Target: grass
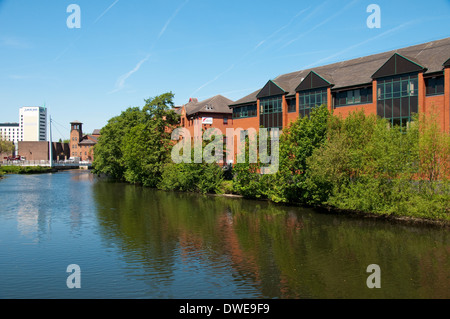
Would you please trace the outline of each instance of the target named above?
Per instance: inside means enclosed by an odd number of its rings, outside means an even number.
[[[0,166],[0,177],[4,174],[34,174],[49,173],[53,171],[53,169],[49,167],[31,166]]]

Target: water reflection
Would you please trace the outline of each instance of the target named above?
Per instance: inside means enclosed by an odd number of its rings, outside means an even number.
[[[190,194],[165,192],[98,180],[88,172],[73,171],[32,176],[19,175],[9,176],[0,182],[0,298],[22,297],[29,298],[297,298],[450,298],[450,241],[447,229],[409,226],[374,220],[323,214],[307,209],[279,206],[265,202]],[[65,285],[67,264],[78,263],[82,269],[82,290],[69,290]],[[366,267],[371,264],[378,264],[381,268],[381,289],[368,289]]]
[[[450,298],[448,277],[450,266],[448,233],[444,230],[395,225],[373,220],[351,219],[340,216],[318,214],[312,210],[283,207],[264,202],[163,192],[127,185],[107,183],[96,183],[93,188],[102,237],[120,248],[133,276],[137,267],[144,271],[136,272],[155,289],[164,290],[176,284],[179,292],[185,292],[184,297],[200,296],[235,297],[242,293],[249,297],[283,298]],[[373,290],[366,287],[366,266],[375,263],[380,265],[383,274],[382,289]],[[180,269],[187,278],[178,281]]]

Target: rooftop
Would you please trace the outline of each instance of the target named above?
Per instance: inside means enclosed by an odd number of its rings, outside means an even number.
[[[19,127],[19,123],[0,123],[0,127]]]
[[[211,98],[201,101],[199,101],[196,99],[191,98],[189,102],[184,106],[186,111],[186,115],[190,115],[201,112],[204,113],[224,113],[231,114],[232,110],[228,106],[233,103],[233,101],[221,95],[217,95]]]

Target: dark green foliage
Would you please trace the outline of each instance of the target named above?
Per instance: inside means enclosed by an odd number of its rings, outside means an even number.
[[[118,116],[111,119],[101,131],[101,135],[95,149],[94,172],[98,174],[104,174],[116,180],[152,187],[156,187],[160,180],[163,166],[170,158],[171,130],[178,122],[178,115],[171,110],[173,97],[173,93],[166,93],[145,101],[146,103],[142,109],[136,107],[128,109]]]
[[[308,159],[309,173],[308,183],[316,190],[316,194],[323,194],[317,199],[319,203],[342,209],[370,212],[377,214],[449,219],[450,195],[448,176],[441,173],[448,164],[449,156],[449,140],[448,135],[435,126],[425,126],[426,120],[423,116],[419,121],[417,117],[408,127],[393,127],[385,120],[359,112],[352,114],[344,120],[334,117],[334,126],[330,127],[327,142]],[[423,178],[430,169],[441,172],[437,180]],[[435,168],[438,161],[440,169]],[[434,150],[428,153],[430,147]]]
[[[219,193],[223,178],[221,167],[214,163],[210,164],[206,163],[199,164],[195,163],[182,163],[178,164],[170,163],[164,166],[162,177],[158,187],[163,190],[171,190],[189,192],[198,192],[203,194],[210,193]]]
[[[313,151],[323,144],[327,135],[327,129],[330,115],[326,106],[322,106],[313,109],[309,117],[300,118],[289,125],[283,132],[280,139],[280,165],[279,170],[275,175],[269,191],[269,198],[276,202],[311,204],[315,199],[307,182],[306,184],[308,173],[307,159],[312,155]]]

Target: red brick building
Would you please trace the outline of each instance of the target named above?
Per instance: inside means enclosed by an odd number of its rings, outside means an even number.
[[[291,121],[299,117],[308,115],[312,108],[324,104],[335,114],[345,117],[352,111],[363,110],[367,114],[375,114],[390,120],[392,124],[405,125],[410,121],[413,114],[420,112],[439,112],[439,123],[444,131],[450,132],[450,38],[440,40],[382,53],[281,75],[267,82],[264,87],[229,105],[233,110],[233,127],[245,129],[252,128],[258,130],[259,127],[283,129]]]
[[[196,128],[199,133],[210,128],[216,128],[225,134],[227,128],[233,128],[232,109],[228,107],[233,101],[221,95],[217,95],[210,98],[199,102],[196,98],[191,98],[188,103],[176,109],[176,113],[180,114],[180,122],[181,126],[189,130],[191,137],[194,138]]]
[[[70,123],[71,124],[70,141],[70,154],[71,158],[78,158],[82,161],[92,162],[94,158],[94,147],[97,143],[98,138],[100,135],[100,130],[94,130],[93,134],[87,135],[83,135],[82,126],[83,122],[75,121]]]

